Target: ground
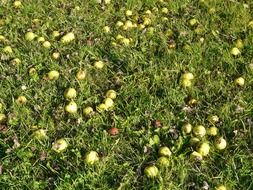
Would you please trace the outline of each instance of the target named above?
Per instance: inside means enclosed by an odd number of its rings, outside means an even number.
[[[253,144],[252,140],[253,120],[253,10],[253,2],[249,0],[199,0],[99,0],[53,0],[34,0],[18,1],[0,0],[0,7],[0,130],[0,190],[23,189],[55,189],[59,190],[74,189],[106,190],[111,189],[152,189],[157,190],[216,189],[222,185],[231,190],[253,190]],[[217,136],[211,136],[210,132],[201,137],[194,132],[184,133],[183,126],[187,123],[194,127],[202,125],[208,132],[212,126],[219,130]],[[207,155],[192,160],[192,152],[199,151],[200,143],[207,143],[210,147]],[[166,155],[167,164],[159,164],[159,149],[165,146],[170,149],[172,155]],[[110,106],[102,104],[108,90],[113,90],[118,94]],[[157,166],[158,174],[151,178],[144,171],[147,166]],[[224,149],[218,151],[216,143],[222,138],[228,143]],[[77,97],[65,97],[67,88],[75,88]],[[94,150],[95,162],[88,162],[87,154]],[[83,108],[91,107],[93,111],[89,114],[83,114]],[[198,135],[199,143],[194,146],[191,139]],[[76,74],[80,71],[86,74],[83,80]],[[77,112],[75,106],[66,108],[69,102],[76,103]],[[54,71],[59,77],[49,75],[50,71]]]

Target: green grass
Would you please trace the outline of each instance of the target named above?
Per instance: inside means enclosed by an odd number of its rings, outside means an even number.
[[[201,189],[207,182],[210,190],[223,183],[229,190],[253,190],[253,145],[252,140],[253,128],[253,70],[252,66],[253,46],[253,25],[249,27],[249,22],[253,20],[252,1],[227,0],[201,1],[177,0],[161,2],[157,0],[112,0],[109,5],[100,4],[93,0],[76,0],[72,1],[62,0],[30,0],[22,1],[22,8],[14,9],[12,1],[0,0],[0,32],[7,40],[0,42],[0,102],[3,106],[0,111],[8,117],[7,122],[0,125],[0,189],[34,189],[81,189],[100,190],[115,189],[122,190],[135,189],[174,190]],[[219,136],[223,136],[227,142],[227,148],[221,152],[214,148],[214,138],[206,135],[203,140],[209,141],[211,148],[209,155],[200,162],[191,161],[189,157],[193,149],[189,143],[191,135],[182,135],[181,128],[183,123],[190,122],[193,126],[202,124],[207,128],[213,125],[206,119],[211,115],[217,115],[220,120],[216,125],[219,129]],[[158,152],[160,146],[168,146],[172,152],[169,167],[159,168],[159,176],[153,180],[144,176],[144,167],[155,164],[159,157]],[[81,113],[84,107],[91,106],[95,110],[105,97],[105,92],[110,89],[114,89],[118,93],[113,110],[100,113],[96,111],[92,117],[86,117]],[[143,29],[132,29],[125,31],[116,27],[116,22],[130,19],[135,24],[137,15],[140,22],[143,18],[146,10],[152,10],[151,25]],[[71,115],[65,113],[64,107],[67,103],[64,97],[64,91],[70,87],[76,88],[77,92],[78,113]],[[54,30],[66,33],[72,31],[76,37],[75,41],[65,45],[51,36]],[[46,49],[35,40],[30,42],[26,41],[24,35],[30,30],[49,41],[52,45],[50,49]],[[92,150],[99,152],[100,161],[91,167],[84,162],[86,153]],[[68,143],[68,149],[60,154],[52,150],[52,143],[63,137]],[[181,87],[180,78],[184,72],[191,72],[194,76],[193,86],[187,88]],[[242,39],[244,45],[239,56],[234,56],[229,52],[236,44],[236,39]],[[46,129],[48,138],[38,141],[32,136],[36,129]],[[44,78],[50,70],[58,70],[61,76],[54,82]],[[122,45],[115,39],[118,34],[133,40],[129,46]],[[84,68],[87,72],[86,80],[79,81],[75,78],[76,72]],[[93,67],[94,60],[103,60],[106,66],[100,70]],[[112,127],[117,127],[121,133],[112,138],[107,131]],[[245,85],[241,87],[234,84],[234,80],[241,75],[245,80]],[[16,98],[21,95],[27,97],[27,103],[23,105],[16,104]],[[8,45],[12,46],[13,54],[5,54],[2,49]],[[195,105],[188,105],[187,98],[194,98],[199,102]],[[54,60],[51,56],[54,51],[60,52],[60,59]],[[19,66],[11,63],[12,58],[19,58],[22,62]],[[190,26],[189,21],[192,17],[198,20],[197,26]],[[124,14],[127,9],[132,10],[134,15],[128,18]],[[159,120],[163,127],[158,129],[154,124],[154,120]],[[107,34],[103,30],[103,26],[109,26],[112,30]],[[170,13],[166,14],[161,12],[162,7],[167,7]],[[176,48],[168,48],[171,42],[176,42]],[[30,68],[37,70],[35,74],[29,75]],[[154,27],[154,34],[149,33],[150,27]],[[112,46],[111,42],[117,42],[117,47]],[[215,8],[215,12],[211,13],[209,8]],[[38,25],[32,21],[39,18]],[[157,136],[160,140],[153,144]],[[27,89],[22,90],[23,84]],[[173,34],[169,35],[171,29]]]

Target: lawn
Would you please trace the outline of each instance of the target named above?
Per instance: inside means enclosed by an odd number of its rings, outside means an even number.
[[[253,1],[249,0],[75,0],[26,0],[20,1],[0,0],[0,190],[9,190],[139,190],[253,190],[253,22]]]

